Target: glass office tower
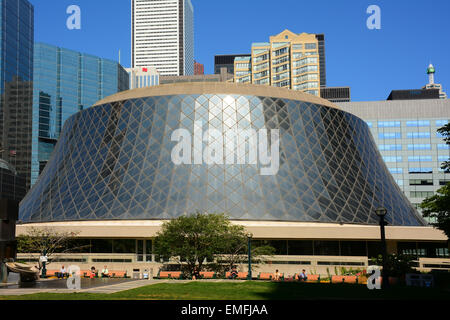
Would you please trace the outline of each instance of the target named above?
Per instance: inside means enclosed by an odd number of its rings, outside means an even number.
[[[0,103],[0,157],[14,167],[18,174],[26,178],[26,186],[30,187],[31,155],[32,98],[33,64],[34,22],[34,8],[27,0],[0,0],[0,92],[1,96]]]
[[[418,208],[424,199],[434,195],[438,189],[450,182],[450,174],[444,172],[441,168],[442,163],[450,158],[450,149],[437,130],[447,124],[450,120],[450,99],[423,99],[421,100],[397,100],[338,103],[341,108],[358,116],[366,121],[383,158],[389,170],[399,186],[414,206]]]
[[[123,67],[117,62],[42,43],[36,43],[34,57],[34,81],[33,110],[33,137],[31,183],[34,184],[50,157],[59,136],[65,120],[75,113],[88,107],[105,97],[129,88],[129,76]]]

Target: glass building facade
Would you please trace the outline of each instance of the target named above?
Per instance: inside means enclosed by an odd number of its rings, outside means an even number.
[[[12,165],[20,176],[25,178],[27,189],[30,185],[31,159],[32,106],[33,57],[34,33],[34,8],[27,0],[0,0],[0,95],[0,157]]]
[[[33,185],[48,161],[59,137],[64,123],[69,117],[81,110],[87,108],[103,98],[123,90],[129,90],[129,75],[117,62],[42,43],[35,43],[34,62],[33,114],[32,161],[31,181]]]
[[[103,100],[95,106],[76,113],[67,120],[51,159],[38,182],[20,205],[20,221],[27,222],[90,220],[165,220],[200,211],[205,213],[224,212],[235,220],[320,222],[377,225],[379,220],[374,210],[382,206],[392,213],[386,218],[391,225],[418,226],[426,224],[400,190],[385,165],[365,122],[358,117],[334,107],[325,100],[290,90],[248,85],[193,83],[147,88]],[[196,138],[199,122],[202,133],[214,128],[224,136],[230,130],[279,130],[279,170],[272,175],[261,175],[262,164],[248,162],[217,162],[213,164],[202,164],[194,159],[193,164],[173,162],[173,150],[177,144],[173,139],[174,130],[183,129]],[[249,153],[255,148],[255,141],[238,140],[235,145]],[[209,145],[200,138],[200,144],[193,148],[204,150]],[[224,148],[224,157],[230,153],[234,159],[235,152]]]
[[[417,208],[424,199],[435,194],[438,189],[450,182],[450,174],[444,172],[441,168],[442,163],[450,158],[450,150],[437,130],[447,124],[450,120],[450,100],[446,99],[442,100],[438,99],[430,100],[406,100],[339,103],[342,109],[357,115],[366,121],[385,162],[394,179],[413,205]]]

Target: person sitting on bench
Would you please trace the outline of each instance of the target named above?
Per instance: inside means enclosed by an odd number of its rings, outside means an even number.
[[[110,277],[109,272],[106,265],[105,264],[104,268],[101,273],[102,278],[108,278]]]
[[[278,269],[277,269],[274,275],[274,281],[280,281],[281,279],[281,275]]]
[[[234,280],[238,277],[238,273],[235,266],[234,268],[233,266],[231,273],[230,272],[230,276],[229,278]]]
[[[58,274],[58,279],[64,279],[66,276],[67,271],[66,270],[64,266],[64,264],[61,268],[59,273]]]
[[[92,266],[90,272],[89,278],[92,279],[96,277],[97,277],[97,272],[94,266]]]
[[[306,271],[307,270],[303,269],[301,274],[299,276],[299,281],[307,281],[307,276]]]

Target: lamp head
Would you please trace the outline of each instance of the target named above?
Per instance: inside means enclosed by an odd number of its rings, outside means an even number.
[[[379,208],[375,210],[377,216],[382,217],[384,217],[387,213],[387,209],[383,207]]]

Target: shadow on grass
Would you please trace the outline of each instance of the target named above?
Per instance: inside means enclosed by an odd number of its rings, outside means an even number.
[[[385,290],[369,290],[366,285],[346,284],[301,283],[295,282],[270,282],[271,291],[261,294],[261,299],[274,300],[450,300],[450,292],[440,290],[431,288],[423,288],[400,286],[391,287]]]
[[[364,285],[338,284],[329,284],[286,282],[272,282],[256,281],[236,282],[232,281],[216,282],[193,281],[185,283],[161,283],[111,294],[67,293],[44,293],[32,295],[15,297],[0,297],[0,299],[17,300],[445,300],[450,301],[450,292],[442,291],[437,289],[404,287],[393,287],[387,290],[370,290]]]

